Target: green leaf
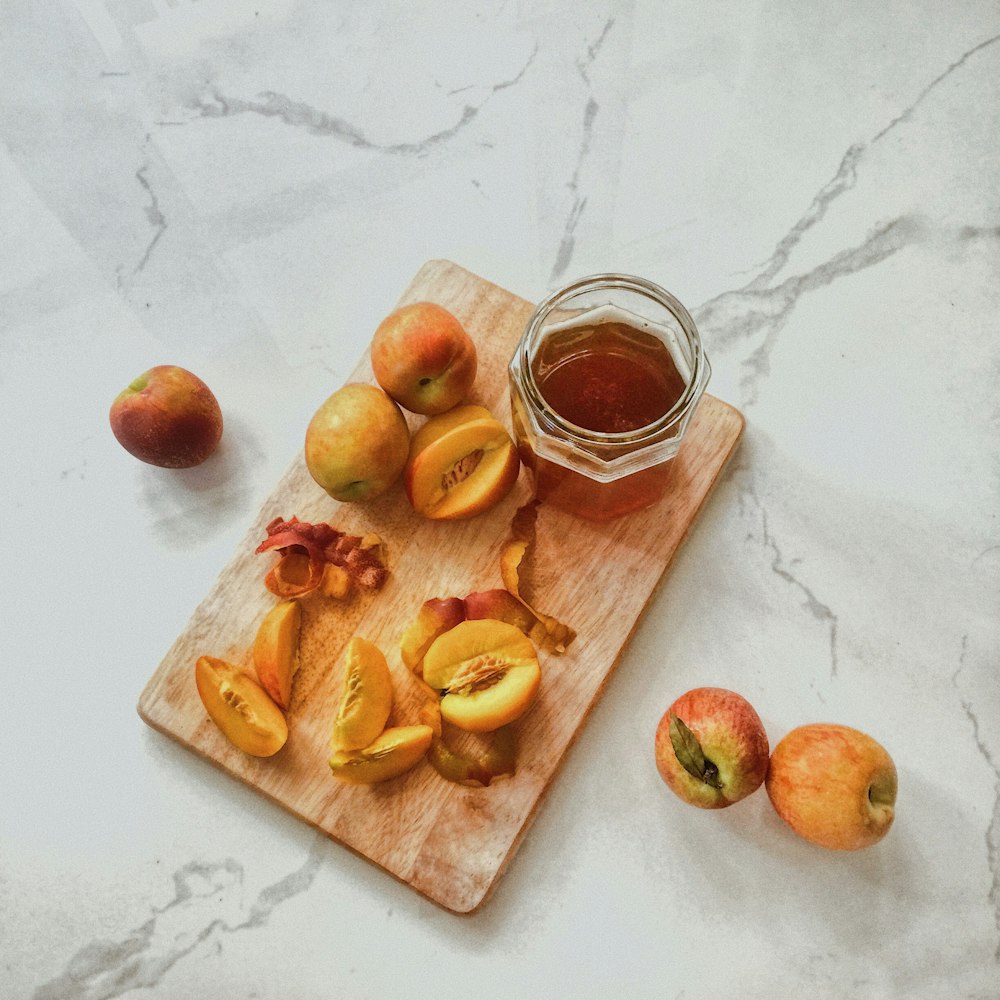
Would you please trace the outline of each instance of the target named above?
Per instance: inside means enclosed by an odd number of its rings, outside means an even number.
[[[670,713],[669,734],[674,752],[680,764],[693,777],[714,788],[722,788],[717,766],[706,758],[700,743],[694,733],[675,713]]]

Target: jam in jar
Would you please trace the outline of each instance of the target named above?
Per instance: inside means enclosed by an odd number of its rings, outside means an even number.
[[[711,372],[695,324],[686,309],[669,292],[639,277],[604,273],[583,279],[552,294],[535,309],[509,365],[513,425],[522,460],[533,476],[537,499],[590,520],[605,521],[655,503],[666,490],[683,437]]]

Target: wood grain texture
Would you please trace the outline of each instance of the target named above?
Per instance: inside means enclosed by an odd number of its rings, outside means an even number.
[[[352,635],[362,635],[381,647],[392,668],[396,697],[390,724],[415,723],[423,696],[398,656],[398,638],[425,599],[500,587],[499,554],[515,510],[531,496],[525,473],[505,502],[469,522],[434,523],[414,515],[400,489],[365,506],[337,504],[314,483],[298,455],[256,518],[245,539],[151,677],[137,704],[142,719],[449,910],[469,914],[485,901],[516,850],[573,741],[599,697],[655,589],[739,440],[744,420],[734,408],[706,394],[688,432],[671,492],[655,507],[602,527],[541,507],[531,574],[538,606],[576,627],[578,638],[563,657],[541,653],[543,680],[538,700],[519,724],[518,772],[484,789],[445,782],[425,763],[394,781],[370,787],[345,786],[331,777],[327,764],[329,732],[341,685],[344,647]],[[275,757],[259,761],[231,747],[207,716],[194,686],[194,663],[199,654],[211,654],[250,665],[250,648],[260,620],[275,601],[261,582],[273,556],[253,554],[268,521],[294,515],[305,521],[326,520],[351,533],[377,532],[386,543],[391,579],[378,595],[358,594],[343,602],[313,595],[303,600],[302,661],[288,714],[291,737]],[[431,261],[420,270],[398,304],[430,299],[455,313],[477,343],[481,365],[472,398],[510,426],[505,366],[533,308],[531,304],[448,261]],[[350,381],[372,381],[367,356]],[[410,417],[412,428],[424,418]]]

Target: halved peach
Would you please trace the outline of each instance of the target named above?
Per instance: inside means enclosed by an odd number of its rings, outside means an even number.
[[[400,650],[403,661],[412,670],[417,671],[428,648],[437,637],[455,626],[465,618],[465,608],[462,600],[454,597],[429,599],[421,606],[415,619],[407,626],[400,640]]]
[[[496,620],[480,619],[464,621],[436,639],[425,654],[423,672],[425,683],[443,694],[440,706],[443,719],[470,732],[491,732],[518,719],[533,702],[540,686],[541,672],[533,644],[516,626]]]
[[[341,699],[332,729],[330,744],[333,751],[349,751],[366,747],[384,731],[391,711],[393,696],[391,674],[385,657],[377,647],[366,639],[356,636],[349,641],[346,649],[345,668]]]
[[[282,709],[288,709],[293,678],[299,666],[299,635],[301,623],[301,607],[297,601],[289,600],[277,604],[265,615],[258,628],[252,648],[252,655],[260,685]]]
[[[389,728],[363,749],[336,751],[328,761],[334,777],[349,784],[372,784],[396,777],[411,769],[426,755],[433,738],[433,729],[427,725],[420,724]]]
[[[277,753],[287,741],[288,729],[284,715],[264,689],[243,668],[214,657],[200,655],[195,664],[195,677],[198,693],[207,712],[229,741],[239,749],[254,756],[267,757]]]
[[[461,407],[467,413],[456,416],[448,413],[430,419],[414,437],[405,471],[405,488],[413,509],[430,519],[441,520],[468,518],[487,510],[505,497],[516,481],[520,467],[517,449],[503,425],[490,416],[475,415],[482,407]]]

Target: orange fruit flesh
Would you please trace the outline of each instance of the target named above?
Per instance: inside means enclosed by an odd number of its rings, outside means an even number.
[[[301,619],[301,607],[296,601],[285,601],[274,606],[261,621],[252,649],[252,655],[260,684],[281,708],[287,709],[290,701],[292,681],[299,664],[298,655],[298,644]]]
[[[424,660],[424,680],[433,688],[444,693],[440,706],[443,717],[457,726],[472,732],[489,732],[513,721],[525,712],[536,696],[540,685],[541,672],[532,642],[517,628],[509,623],[488,619],[464,621],[436,639],[426,653]]]
[[[230,742],[239,749],[251,755],[264,757],[272,755],[282,748],[288,737],[287,723],[281,710],[258,683],[241,668],[214,657],[202,656],[197,659],[195,669],[196,686],[206,711]]]
[[[424,757],[432,742],[433,730],[429,725],[418,725],[394,727],[387,729],[364,749],[334,752],[328,763],[335,777],[349,784],[371,784],[389,780],[404,773],[416,765]]]
[[[384,655],[374,644],[356,635],[348,642],[341,699],[333,725],[330,744],[333,750],[356,750],[366,747],[383,732],[391,711],[393,694],[391,675]]]
[[[520,462],[515,446],[504,426],[479,405],[465,405],[431,419],[414,434],[405,473],[406,492],[416,512],[432,519],[456,519],[470,517],[491,507],[505,496],[516,481]]]

